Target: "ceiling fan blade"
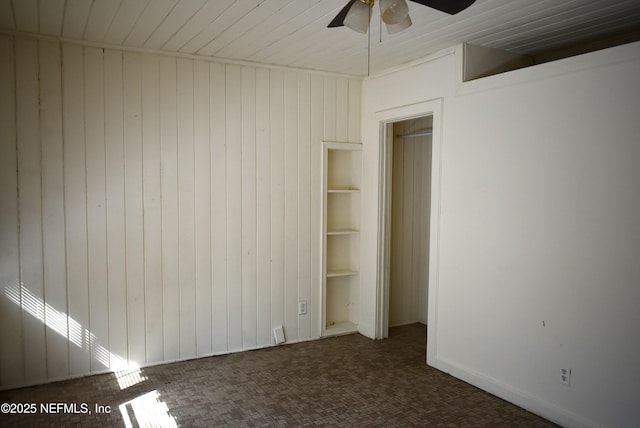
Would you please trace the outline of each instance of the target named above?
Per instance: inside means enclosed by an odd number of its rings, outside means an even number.
[[[473,4],[476,0],[410,0],[419,4],[436,9],[449,14],[453,15],[464,10]]]
[[[357,0],[350,0],[347,4],[336,16],[333,20],[329,23],[328,28],[339,27],[344,25],[344,21],[351,7]]]

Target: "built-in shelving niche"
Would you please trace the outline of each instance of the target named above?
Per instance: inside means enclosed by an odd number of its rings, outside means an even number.
[[[360,282],[359,264],[360,258],[360,213],[361,144],[349,143],[323,142],[323,224],[322,239],[323,245],[322,254],[323,258],[322,303],[322,335],[326,336],[356,332],[358,325]]]

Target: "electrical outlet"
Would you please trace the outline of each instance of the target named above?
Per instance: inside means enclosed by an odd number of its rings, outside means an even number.
[[[307,314],[307,301],[305,300],[300,300],[298,303],[298,315],[303,315]]]
[[[563,384],[567,386],[570,386],[571,374],[571,369],[569,368],[561,368],[560,370],[559,377],[559,381]]]

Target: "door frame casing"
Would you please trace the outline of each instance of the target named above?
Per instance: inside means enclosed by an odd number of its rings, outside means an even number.
[[[439,247],[441,184],[442,122],[442,110],[443,100],[440,98],[376,112],[376,120],[379,125],[379,162],[377,248],[376,301],[376,314],[375,337],[381,339],[388,337],[391,224],[391,187],[393,136],[393,123],[433,115],[432,151],[431,156],[431,187],[429,251],[428,306],[427,323],[427,364],[435,363],[437,338],[437,320]]]

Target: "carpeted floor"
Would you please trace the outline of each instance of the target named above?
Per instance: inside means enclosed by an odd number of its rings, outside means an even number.
[[[0,403],[10,403],[14,410],[32,410],[35,402],[35,414],[0,414],[0,426],[134,426],[182,426],[187,427],[238,426],[242,427],[265,426],[444,427],[554,427],[552,423],[425,365],[425,327],[420,324],[391,328],[389,340],[373,341],[358,335],[352,335],[152,367],[128,373],[99,375],[40,386],[0,392]]]

